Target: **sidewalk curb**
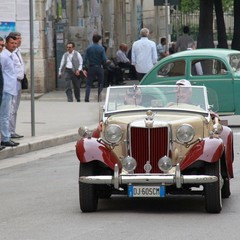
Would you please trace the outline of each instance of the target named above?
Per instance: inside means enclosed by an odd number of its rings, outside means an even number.
[[[71,142],[77,141],[79,139],[79,135],[75,129],[74,133],[68,133],[52,136],[48,136],[36,137],[36,140],[34,137],[27,143],[20,143],[20,145],[16,147],[7,147],[3,150],[0,153],[0,160],[18,155],[23,154],[30,152],[39,150],[56,146]]]
[[[31,137],[27,143],[20,143],[20,145],[16,147],[6,147],[4,150],[0,151],[0,160],[1,160],[18,155],[19,155],[31,152],[48,148],[53,147],[72,142],[76,142],[80,137],[78,133],[78,129],[74,129],[67,131],[60,134],[56,134],[53,136],[51,135],[47,136],[35,137]],[[90,126],[88,126],[89,129],[93,129],[96,128],[97,124]]]

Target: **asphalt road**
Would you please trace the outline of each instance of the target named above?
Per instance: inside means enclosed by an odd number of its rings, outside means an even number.
[[[78,200],[78,171],[79,163],[75,155],[74,147],[75,142],[60,146],[26,154],[0,161],[0,240],[7,240],[87,240],[108,240],[112,239],[119,240],[147,240],[163,239],[168,240],[184,239],[188,240],[209,239],[214,240],[239,239],[240,205],[240,190],[239,186],[240,178],[240,166],[239,162],[240,146],[239,136],[240,129],[236,127],[234,131],[235,141],[235,156],[234,169],[235,177],[231,182],[231,198],[223,200],[223,211],[219,214],[206,214],[204,208],[204,198],[197,196],[189,196],[169,197],[162,199],[131,199],[120,197],[114,197],[108,200],[100,200],[98,212],[92,213],[81,213]]]

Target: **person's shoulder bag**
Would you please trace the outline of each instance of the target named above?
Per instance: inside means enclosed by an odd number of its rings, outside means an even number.
[[[28,89],[28,80],[26,76],[26,74],[24,74],[24,77],[21,81],[21,85],[23,90],[26,89]]]

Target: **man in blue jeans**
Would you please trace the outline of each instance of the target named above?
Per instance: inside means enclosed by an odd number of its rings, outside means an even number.
[[[13,99],[13,97],[17,95],[17,78],[13,60],[13,53],[16,48],[17,44],[16,37],[12,36],[8,36],[6,39],[6,43],[5,48],[1,53],[1,63],[2,67],[3,83],[2,100],[0,108],[0,121],[1,141],[1,145],[7,147],[14,147],[18,145],[20,144],[15,142],[10,139],[11,135],[9,130],[9,126],[11,107]]]
[[[110,61],[107,59],[104,47],[103,46],[99,44],[99,42],[102,38],[99,34],[94,34],[92,38],[93,44],[92,44],[86,49],[83,62],[85,66],[88,66],[88,71],[86,87],[85,100],[85,102],[89,102],[90,93],[93,80],[98,79],[98,102],[99,100],[100,94],[102,90],[104,82],[104,72],[103,65]]]

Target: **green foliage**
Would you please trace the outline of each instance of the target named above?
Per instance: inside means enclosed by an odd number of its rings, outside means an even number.
[[[231,12],[233,11],[233,4],[234,0],[222,0],[223,8],[224,11]]]
[[[181,0],[180,3],[179,10],[184,13],[190,13],[199,10],[199,5],[201,0]],[[224,12],[225,11],[231,12],[233,9],[233,1],[235,0],[222,0],[223,8]]]
[[[189,13],[199,10],[199,1],[201,0],[181,0],[180,3],[181,1],[180,6],[180,8],[179,8],[181,12],[185,13]]]

